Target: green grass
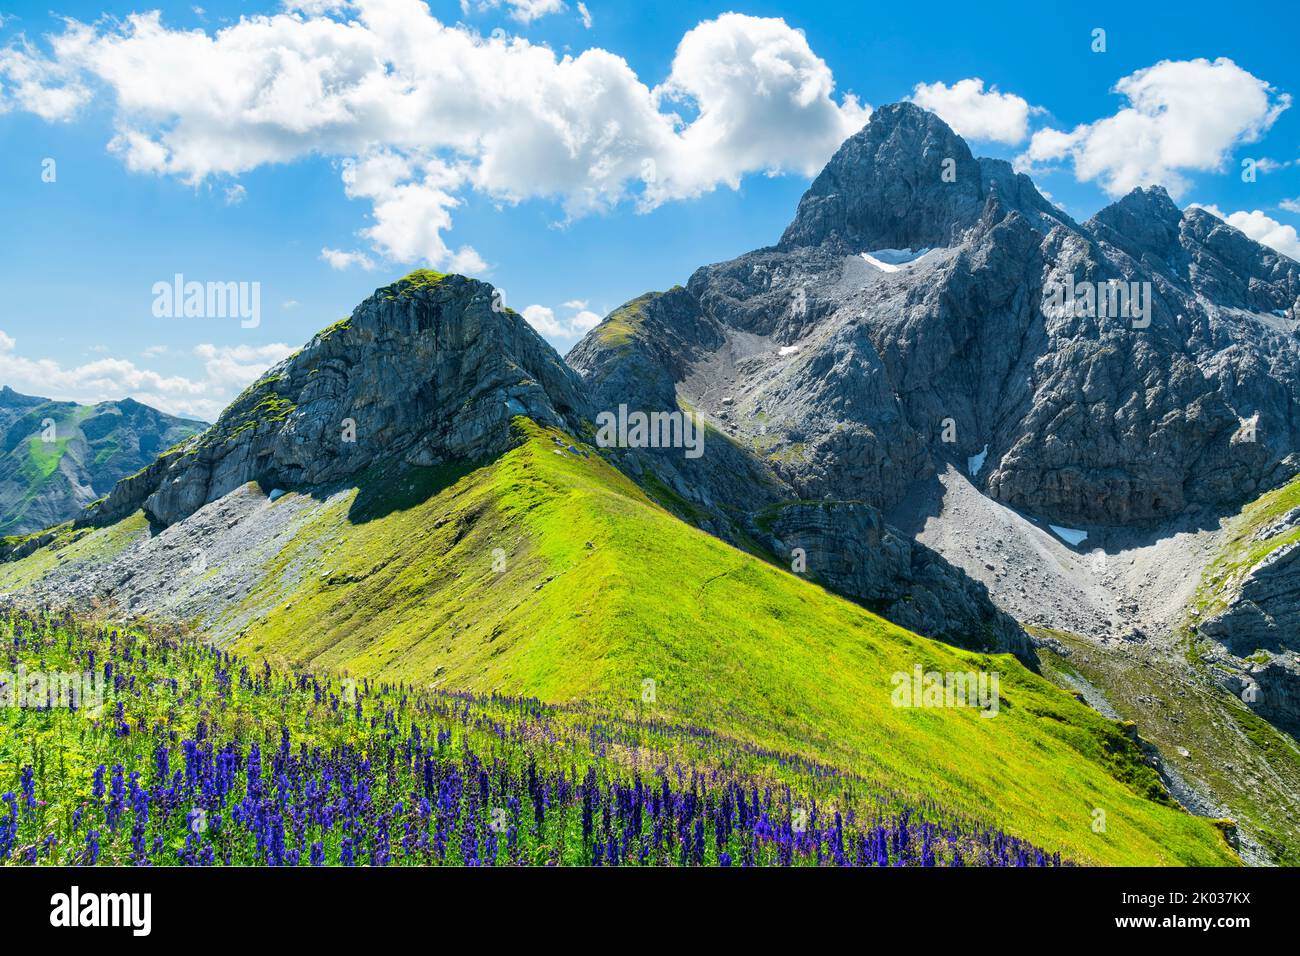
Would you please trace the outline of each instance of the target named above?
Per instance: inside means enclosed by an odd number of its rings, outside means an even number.
[[[120,445],[114,438],[110,437],[103,442],[95,451],[93,462],[94,467],[100,467],[120,451]]]
[[[1170,805],[1141,755],[1116,723],[1108,721],[1004,655],[974,655],[919,637],[679,521],[597,456],[558,455],[550,434],[520,420],[528,440],[496,462],[479,468],[413,470],[367,481],[366,491],[317,509],[268,567],[246,606],[266,608],[235,645],[244,654],[450,688],[528,695],[556,703],[590,701],[631,714],[641,712],[643,680],[654,680],[658,713],[829,762],[908,794],[997,824],[1072,858],[1103,863],[1231,863],[1232,855],[1214,828]],[[890,706],[891,676],[916,664],[938,671],[990,670],[1001,673],[1002,712],[991,720],[965,709],[903,709]],[[1107,830],[1092,832],[1093,808],[1106,810]]]
[[[1134,646],[1113,649],[1065,632],[1031,628],[1034,633],[1054,636],[1072,652],[1067,658],[1041,649],[1043,674],[1069,688],[1070,682],[1059,675],[1085,680],[1101,691],[1120,716],[1135,723],[1139,733],[1158,748],[1168,764],[1185,779],[1229,809],[1240,827],[1280,865],[1300,866],[1300,750],[1292,740],[1253,713],[1244,703],[1215,686],[1199,660],[1169,659]]]
[[[28,455],[34,479],[38,481],[48,478],[56,471],[67,449],[69,437],[60,437],[48,442],[38,435],[28,439]]]
[[[622,347],[630,344],[637,334],[644,321],[644,308],[660,293],[647,293],[623,305],[610,314],[597,328],[597,334],[602,345],[616,347]]]
[[[428,269],[417,269],[388,286],[386,298],[390,300],[401,298],[410,298],[414,293],[424,290],[435,288],[447,278],[449,274],[442,273]]]
[[[1202,619],[1215,615],[1225,609],[1228,601],[1246,575],[1270,554],[1285,546],[1300,540],[1300,526],[1256,541],[1250,540],[1268,525],[1300,505],[1300,478],[1264,495],[1247,505],[1229,525],[1220,553],[1203,575],[1193,602]]]
[[[1173,806],[1121,724],[1102,717],[1008,656],[970,653],[916,636],[817,586],[698,530],[666,511],[586,445],[589,458],[557,451],[575,441],[517,418],[520,446],[491,463],[366,474],[356,488],[308,503],[288,496],[274,505],[298,508],[287,542],[258,568],[260,584],[214,624],[238,635],[234,649],[250,657],[448,689],[530,696],[558,705],[581,701],[636,720],[656,717],[709,727],[757,745],[809,757],[859,775],[873,786],[993,825],[1077,861],[1113,864],[1231,864],[1236,859],[1214,826]],[[895,708],[890,677],[916,665],[939,672],[998,671],[1000,713],[990,719],[969,708]],[[149,533],[141,515],[0,567],[0,590],[38,579],[55,565],[99,561]],[[1096,808],[1107,815],[1103,833],[1092,830]],[[645,680],[654,680],[655,701],[642,702]]]

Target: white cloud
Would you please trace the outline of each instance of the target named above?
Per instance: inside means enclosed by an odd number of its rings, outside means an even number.
[[[504,6],[508,8],[510,17],[522,24],[527,25],[536,20],[548,15],[564,11],[566,6],[563,0],[461,0],[460,7],[463,15],[469,16],[471,12],[484,12]]]
[[[483,272],[487,267],[474,249],[465,245],[454,251],[447,247],[441,235],[452,226],[450,211],[460,203],[450,191],[464,183],[466,172],[436,159],[401,156],[389,150],[380,150],[357,161],[347,161],[343,174],[346,194],[351,198],[366,198],[372,201],[374,224],[361,232],[383,256],[399,262],[421,261],[437,264],[451,271],[470,273]]]
[[[598,314],[589,310],[581,310],[571,317],[570,322],[570,327],[575,334],[584,334],[591,329],[599,325],[602,319]]]
[[[0,114],[15,106],[49,121],[68,121],[91,99],[91,92],[80,80],[77,65],[62,62],[58,57],[46,58],[33,48],[23,36],[0,51]],[[75,48],[75,35],[70,27],[64,49]]]
[[[1294,161],[1278,161],[1268,157],[1264,157],[1256,160],[1256,168],[1258,172],[1266,174],[1272,173],[1286,168],[1292,165]]]
[[[1020,166],[1071,159],[1079,181],[1097,181],[1111,195],[1122,195],[1141,185],[1162,184],[1175,196],[1184,192],[1190,184],[1183,172],[1222,170],[1230,151],[1240,144],[1254,142],[1273,125],[1279,114],[1290,105],[1290,99],[1224,57],[1216,60],[1163,61],[1119,80],[1114,90],[1127,98],[1129,105],[1112,116],[1076,127],[1071,133],[1047,128],[1034,134]]]
[[[0,330],[0,379],[18,391],[45,397],[89,403],[120,399],[129,396],[170,413],[207,417],[216,414],[225,403],[209,397],[210,384],[177,375],[166,375],[138,366],[126,359],[102,358],[68,368],[53,359],[32,359],[18,353],[15,339]]]
[[[105,357],[70,367],[50,358],[30,358],[17,352],[17,340],[0,330],[0,380],[21,392],[62,400],[72,400],[88,404],[130,397],[168,413],[212,421],[238,392],[274,364],[291,354],[293,349],[280,343],[257,346],[220,346],[205,344],[194,347],[193,354],[203,362],[204,377],[194,378],[176,374],[167,375],[120,358]],[[143,350],[142,356],[151,360],[169,351],[166,346],[156,345]]]
[[[274,343],[260,346],[218,346],[211,344],[200,344],[193,349],[194,355],[203,360],[209,382],[232,393],[239,391],[254,381],[269,368],[293,353],[295,349],[283,343]]]
[[[593,24],[593,19],[585,3],[579,1],[577,8],[582,22],[585,29],[591,29]]]
[[[1294,213],[1300,213],[1300,197],[1293,199],[1283,199],[1279,204],[1280,208],[1286,211]]]
[[[1193,207],[1206,210],[1261,244],[1268,246],[1300,262],[1300,236],[1293,226],[1285,225],[1270,217],[1259,210],[1249,211],[1239,211],[1226,215],[1217,205],[1193,203]]]
[[[871,112],[851,96],[835,99],[832,72],[785,21],[730,14],[699,24],[681,39],[667,81],[651,89],[621,56],[596,48],[569,55],[496,32],[490,37],[437,21],[420,0],[358,0],[347,5],[309,0],[270,16],[247,16],[222,29],[168,29],[157,12],[83,24],[70,20],[45,53],[11,45],[0,60],[0,102],[56,118],[69,117],[94,91],[111,97],[116,133],[109,147],[131,171],[175,176],[189,184],[318,155],[355,159],[348,194],[371,202],[374,221],[363,233],[380,256],[442,268],[482,269],[475,250],[444,240],[464,191],[474,189],[505,203],[540,198],[558,200],[568,218],[602,210],[633,197],[642,209],[704,193],[754,172],[815,172]],[[530,16],[553,3],[513,4]]]
[[[226,205],[237,205],[243,202],[247,195],[246,188],[240,184],[233,184],[226,189],[224,194]]]
[[[602,317],[587,309],[585,300],[572,300],[563,304],[572,314],[566,319],[557,319],[554,309],[538,304],[533,304],[526,307],[522,313],[526,321],[544,337],[564,341],[577,339],[600,323]]]
[[[527,322],[537,331],[545,337],[562,337],[567,333],[564,325],[556,320],[553,309],[537,304],[532,304],[525,307],[522,314]]]
[[[361,252],[340,250],[327,247],[322,247],[320,254],[320,259],[328,264],[335,270],[346,270],[354,265],[368,271],[375,269],[376,265],[368,256]]]
[[[793,171],[808,175],[816,173],[840,144],[865,124],[872,111],[848,94],[837,104],[833,98],[834,82],[829,66],[812,52],[803,33],[789,27],[783,20],[727,13],[690,29],[678,46],[668,80],[654,91],[656,106],[676,102],[695,107],[698,115],[670,138],[660,158],[641,171],[646,184],[643,207],[671,199],[698,195],[723,183],[737,189],[742,175],[760,171],[771,173]]]
[[[1018,95],[999,92],[995,87],[985,92],[983,79],[968,77],[948,87],[941,82],[917,84],[910,99],[918,105],[936,114],[963,137],[1015,145],[1024,141],[1028,135],[1030,113],[1039,111]]]

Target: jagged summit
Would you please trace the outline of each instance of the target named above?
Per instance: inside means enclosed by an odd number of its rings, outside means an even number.
[[[1109,243],[1140,261],[1146,256],[1163,262],[1177,255],[1183,213],[1162,186],[1136,188],[1120,199],[1098,211],[1086,224],[1086,228],[1098,238]]]
[[[778,245],[783,250],[819,245],[835,237],[853,252],[893,248],[929,248],[952,245],[979,220],[990,198],[996,195],[1003,208],[1020,212],[1039,225],[1069,219],[1042,197],[1027,176],[1016,174],[1006,161],[975,158],[964,140],[936,115],[908,102],[880,106],[863,129],[844,142],[802,198],[794,219]]]

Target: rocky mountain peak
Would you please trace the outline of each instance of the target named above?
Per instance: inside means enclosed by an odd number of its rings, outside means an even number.
[[[518,314],[507,308],[493,286],[470,278],[421,270],[374,292],[347,317],[317,334],[308,344],[246,389],[207,431],[167,453],[142,472],[122,482],[82,521],[114,520],[141,507],[155,523],[170,525],[249,481],[290,490],[346,481],[365,469],[389,460],[428,466],[451,460],[478,460],[498,454],[514,443],[510,419],[522,414],[541,424],[573,428],[586,412],[578,377]]]
[[[1060,222],[1077,229],[1071,219],[1044,198],[1026,175],[1016,173],[1007,161],[975,158],[965,141],[939,117],[909,102],[880,106],[863,129],[845,141],[802,198],[795,217],[778,245],[782,251],[821,245],[834,238],[851,253],[884,249],[920,249],[956,245],[969,228],[980,221],[990,196],[997,196],[999,214],[1017,210],[1035,227],[1045,232]]]
[[[920,248],[950,245],[979,215],[983,205],[980,168],[964,141],[940,118],[910,103],[899,103],[877,108],[868,124],[841,146],[801,199],[796,216],[780,241],[781,249],[820,245],[835,236],[853,251],[887,248]]]
[[[1096,213],[1085,226],[1096,236],[1140,261],[1144,256],[1164,261],[1178,248],[1180,227],[1184,215],[1162,186],[1138,187],[1125,196]]]

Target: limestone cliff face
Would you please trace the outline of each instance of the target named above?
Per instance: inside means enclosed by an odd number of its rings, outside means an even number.
[[[978,476],[982,490],[1004,503],[1061,524],[1154,522],[1200,507],[1230,507],[1300,469],[1300,425],[1290,411],[1300,398],[1300,266],[1196,208],[1182,213],[1160,188],[1136,191],[1079,226],[1004,163],[977,159],[940,119],[908,103],[878,109],[867,127],[845,143],[807,192],[779,245],[699,270],[681,290],[629,304],[641,313],[660,315],[653,349],[620,343],[620,350],[638,355],[637,376],[596,375],[611,400],[652,380],[659,400],[670,383],[740,440],[765,446],[779,476],[806,498],[859,498],[886,510],[946,461],[960,465],[987,450],[987,463]],[[1144,315],[1077,314],[1052,306],[1053,291],[1066,284],[1122,282],[1141,290]],[[574,350],[569,359],[588,378],[608,364],[608,329],[599,326]]]
[[[685,287],[632,300],[590,333],[568,356],[599,407],[685,405],[704,414],[723,449],[694,464],[669,455],[637,456],[637,465],[689,498],[695,521],[734,540],[759,535],[754,516],[781,501],[845,501],[888,515],[950,465],[969,475],[979,491],[1037,521],[1072,528],[1154,528],[1189,515],[1224,515],[1300,472],[1300,266],[1199,209],[1180,210],[1161,188],[1139,189],[1079,225],[1003,162],[976,158],[943,121],[909,103],[878,108],[867,127],[846,141],[806,192],[779,244],[697,270]],[[886,580],[911,590],[917,582],[917,561],[865,560],[861,553],[879,543],[868,519],[805,530],[824,546],[820,578],[843,592],[885,600]],[[1061,307],[1061,289],[1091,287],[1103,294],[1115,282],[1134,293],[1124,310]],[[994,610],[958,576],[950,578],[949,607],[980,607],[979,625],[967,635],[1002,629]],[[927,614],[917,628],[936,635],[963,613]],[[883,540],[903,540],[903,533],[885,530]]]
[[[520,316],[502,308],[490,285],[460,276],[417,273],[372,294],[346,319],[318,334],[300,351],[269,371],[228,407],[212,427],[121,484],[83,522],[113,521],[141,507],[155,524],[171,525],[249,481],[286,489],[302,489],[348,480],[372,465],[393,458],[420,465],[491,457],[511,445],[510,420],[517,414],[573,430],[586,415],[580,380]]]

